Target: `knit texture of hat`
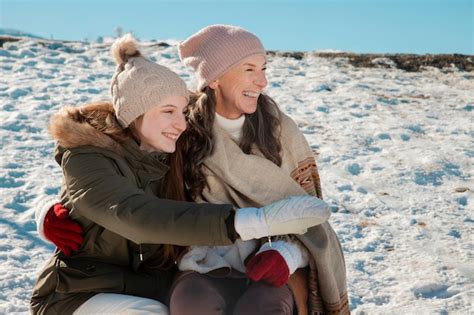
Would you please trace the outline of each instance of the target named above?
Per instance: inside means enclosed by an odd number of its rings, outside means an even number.
[[[201,91],[213,81],[218,78],[226,72],[233,66],[246,57],[257,54],[261,54],[265,55],[265,50],[261,42],[257,36],[239,27],[227,25],[212,25],[204,28],[180,43],[178,46],[178,53],[183,64],[194,69],[198,80],[197,90]]]
[[[131,35],[128,34],[116,40],[111,49],[111,53],[117,64],[116,70],[113,76],[110,90],[111,92],[113,105],[117,119],[123,127],[127,127],[137,118],[168,97],[173,96],[182,96],[189,100],[189,93],[185,82],[175,73],[166,67],[153,62],[142,56],[137,47],[137,44]]]

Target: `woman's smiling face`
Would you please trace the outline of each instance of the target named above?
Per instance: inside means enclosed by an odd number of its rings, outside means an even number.
[[[247,57],[229,70],[219,78],[212,82],[209,86],[215,91],[216,99],[216,112],[229,119],[236,119],[245,114],[251,114],[255,112],[257,108],[257,101],[264,88],[268,85],[265,72],[266,68],[266,56],[258,54]]]

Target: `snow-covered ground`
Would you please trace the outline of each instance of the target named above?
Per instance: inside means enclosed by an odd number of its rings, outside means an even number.
[[[332,223],[341,240],[346,257],[351,310],[357,314],[465,314],[473,311],[474,289],[474,73],[429,68],[421,72],[409,73],[393,68],[354,68],[344,59],[326,59],[309,55],[301,60],[274,56],[269,59],[267,93],[276,99],[282,109],[295,119],[317,154],[325,198],[333,204]],[[38,237],[34,221],[34,207],[40,198],[58,193],[62,174],[52,157],[53,143],[47,131],[48,118],[62,106],[79,104],[109,98],[109,83],[114,67],[107,44],[40,42],[32,40],[6,43],[0,49],[0,138],[0,314],[28,313],[28,303],[36,273],[54,249]],[[193,87],[195,83],[191,73],[180,64],[175,47],[164,47],[148,42],[144,53],[176,71]]]

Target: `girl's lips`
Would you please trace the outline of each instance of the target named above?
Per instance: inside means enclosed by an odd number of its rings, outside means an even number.
[[[162,134],[166,137],[174,141],[176,141],[178,139],[179,135],[180,134],[176,134],[163,132]]]

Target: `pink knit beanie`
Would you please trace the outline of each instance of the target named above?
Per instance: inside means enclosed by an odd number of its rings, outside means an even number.
[[[233,66],[246,57],[257,54],[261,54],[265,55],[265,50],[261,42],[257,36],[239,27],[228,25],[212,25],[202,29],[185,40],[178,45],[178,53],[183,64],[194,69],[198,80],[198,84],[197,88],[200,92],[214,80],[218,78]]]

